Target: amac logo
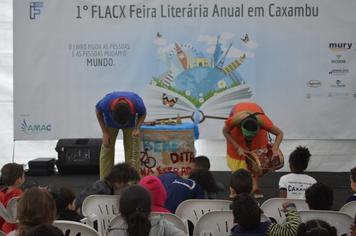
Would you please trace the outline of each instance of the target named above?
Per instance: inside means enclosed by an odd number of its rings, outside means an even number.
[[[25,119],[24,119],[21,124],[21,131],[26,134],[30,135],[31,134],[38,133],[49,132],[53,129],[52,128],[50,124],[28,124]]]

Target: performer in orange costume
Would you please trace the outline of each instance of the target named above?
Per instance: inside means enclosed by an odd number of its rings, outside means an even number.
[[[264,113],[261,107],[255,103],[249,102],[243,102],[235,105],[232,110],[229,117],[225,123],[223,130],[223,133],[227,141],[227,162],[228,166],[233,172],[242,168],[251,170],[246,163],[246,155],[252,151],[257,149],[266,148],[268,144],[268,133],[272,133],[276,136],[275,141],[272,147],[273,156],[278,155],[279,147],[283,138],[283,132],[276,126],[272,122]],[[258,175],[252,172],[253,182],[253,192],[255,193],[255,197],[264,197],[260,194],[258,182]]]

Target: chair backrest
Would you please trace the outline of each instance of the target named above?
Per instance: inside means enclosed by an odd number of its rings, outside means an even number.
[[[84,199],[82,206],[82,212],[85,217],[92,218],[93,214],[95,215],[98,221],[98,230],[101,235],[107,230],[109,224],[114,217],[119,214],[118,206],[119,202],[119,195],[91,195]]]
[[[177,207],[175,214],[179,217],[185,222],[190,221],[195,226],[199,219],[205,214],[212,211],[226,211],[230,210],[231,201],[227,200],[207,199],[192,199],[184,201]]]
[[[262,203],[261,208],[265,216],[275,219],[277,223],[283,223],[286,217],[285,213],[283,210],[282,204],[286,202],[293,202],[296,206],[297,210],[309,210],[309,206],[307,204],[304,199],[296,199],[276,198],[271,198]]]
[[[353,201],[349,202],[342,206],[339,211],[347,214],[351,216],[351,217],[355,217],[356,209],[356,201]]]
[[[208,212],[202,216],[201,216],[196,225],[194,229],[194,235],[205,236],[223,236],[230,235],[231,228],[234,226],[233,214],[232,211],[210,211],[212,212]]]
[[[350,227],[353,222],[353,218],[346,214],[341,212],[335,211],[310,210],[306,210],[308,211],[299,211],[299,212],[302,222],[308,222],[306,221],[317,219],[322,220],[328,223],[332,226],[334,226],[337,230],[337,234],[340,235],[349,235],[350,229]]]
[[[96,230],[89,226],[84,224],[72,221],[61,220],[57,220],[52,224],[54,225],[60,229],[66,236],[100,236],[98,232]]]
[[[170,222],[177,228],[183,231],[187,234],[188,234],[188,225],[183,222],[183,220],[176,215],[171,213],[158,213],[152,212],[151,215],[152,217],[157,216],[158,216]]]

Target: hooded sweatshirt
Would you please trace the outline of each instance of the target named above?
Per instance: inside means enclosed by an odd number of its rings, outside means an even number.
[[[145,176],[140,180],[139,185],[143,186],[150,194],[151,195],[152,207],[152,212],[169,212],[164,206],[165,202],[167,198],[167,194],[165,189],[162,183],[158,177],[154,176]]]

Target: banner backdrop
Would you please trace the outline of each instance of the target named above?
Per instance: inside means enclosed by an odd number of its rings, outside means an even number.
[[[190,119],[199,124],[201,139],[222,138],[223,118],[227,117],[233,105],[242,101],[254,101],[260,104],[275,124],[285,132],[285,137],[291,139],[356,139],[356,113],[356,51],[356,2],[352,0],[315,0],[311,1],[267,0],[203,0],[188,1],[158,0],[153,1],[121,0],[74,0],[70,1],[56,0],[31,1],[27,0],[15,0],[14,4],[14,134],[16,140],[37,139],[52,139],[78,137],[100,137],[101,133],[95,117],[95,103],[110,91],[134,91],[143,97],[148,110],[148,120],[180,116],[186,123]]]

